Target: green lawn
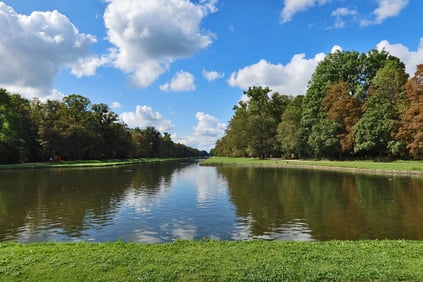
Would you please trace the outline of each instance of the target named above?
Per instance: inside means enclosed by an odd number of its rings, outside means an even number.
[[[423,161],[399,161],[387,162],[365,161],[323,161],[301,160],[294,160],[272,159],[263,160],[252,158],[239,158],[217,157],[210,158],[202,162],[202,165],[251,165],[290,167],[317,168],[335,168],[353,170],[375,172],[397,173],[423,174]]]
[[[118,242],[112,243],[41,243],[24,245],[12,243],[0,244],[0,281],[371,281],[423,281],[423,243],[415,241],[360,241],[296,242],[240,241],[236,242],[200,241],[177,241],[166,244],[143,244]]]

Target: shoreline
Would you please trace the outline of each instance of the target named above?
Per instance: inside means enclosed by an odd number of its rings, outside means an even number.
[[[399,169],[385,168],[384,165],[388,164],[392,166],[396,163],[384,163],[372,162],[371,164],[375,167],[359,167],[360,165],[371,163],[366,161],[340,162],[342,161],[319,161],[297,160],[273,159],[266,159],[264,160],[244,158],[227,158],[217,157],[208,159],[199,164],[203,166],[241,166],[262,167],[277,168],[300,169],[320,170],[327,171],[333,171],[364,174],[383,175],[412,176],[423,176],[423,162],[415,161],[409,161],[415,166],[417,166],[416,169]]]
[[[151,163],[164,162],[184,160],[195,159],[193,158],[142,158],[138,159],[112,160],[98,160],[76,161],[45,162],[35,163],[9,164],[0,164],[0,171],[5,170],[19,170],[44,169],[67,168],[97,168],[110,167],[141,164],[146,163]]]

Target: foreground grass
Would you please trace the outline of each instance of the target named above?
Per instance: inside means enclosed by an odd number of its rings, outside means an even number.
[[[199,241],[176,241],[168,244],[143,244],[118,242],[112,243],[41,243],[24,245],[12,243],[0,244],[0,281],[7,281],[217,281],[315,281],[319,280],[358,281],[378,280],[383,281],[423,281],[423,243],[415,241],[365,241],[294,242],[242,241],[237,242]]]
[[[161,162],[166,161],[181,160],[177,158],[140,158],[138,159],[133,159],[111,160],[99,160],[77,161],[71,161],[49,162],[30,163],[14,164],[0,164],[0,169],[22,169],[45,168],[59,168],[96,167],[116,166],[137,164],[144,163]]]
[[[387,162],[365,161],[323,161],[301,160],[293,160],[271,159],[263,160],[252,158],[238,158],[216,157],[214,158],[210,158],[202,162],[202,165],[254,165],[278,167],[295,167],[304,168],[339,169],[355,171],[368,172],[392,173],[415,174],[423,175],[423,161],[399,161]]]

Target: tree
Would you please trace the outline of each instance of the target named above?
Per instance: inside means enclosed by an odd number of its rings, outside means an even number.
[[[12,95],[4,89],[0,89],[0,162],[20,162],[37,160],[38,156],[39,148],[36,141],[37,137],[37,132],[36,127],[31,117],[31,113],[30,102],[17,94]]]
[[[16,116],[13,112],[9,93],[4,89],[0,88],[0,162],[15,162],[21,159],[15,155],[20,152],[23,150],[23,145],[17,134],[15,129],[16,125]]]
[[[413,158],[418,159],[423,159],[423,64],[419,64],[413,78],[407,81],[405,86],[407,99],[407,107],[401,115],[400,126],[396,138],[406,143],[406,147]]]
[[[73,94],[63,98],[63,102],[61,107],[59,107],[59,118],[56,123],[57,128],[61,131],[58,133],[62,135],[62,141],[60,151],[56,151],[55,153],[64,158],[69,160],[92,159],[93,157],[96,138],[95,132],[92,131],[90,127],[92,124],[92,115],[90,111],[90,107],[91,103],[89,99],[80,95]]]
[[[272,101],[268,94],[272,91],[268,87],[264,88],[260,87],[251,87],[243,93],[249,98],[248,106],[247,129],[248,151],[251,156],[255,156],[261,158],[265,158],[271,155],[274,149],[276,142],[276,132],[279,121],[274,118],[274,111],[271,111]],[[280,113],[279,118],[280,120]]]
[[[165,131],[161,139],[160,140],[160,144],[159,149],[160,153],[160,157],[168,157],[172,156],[174,143],[173,142],[169,133]]]
[[[337,51],[326,56],[324,60],[320,62],[312,76],[306,95],[304,98],[303,105],[301,123],[302,130],[301,131],[302,139],[306,140],[309,152],[313,152],[314,157],[325,155],[323,151],[319,151],[321,143],[318,130],[325,128],[325,133],[333,142],[337,132],[330,132],[336,127],[330,125],[327,115],[324,111],[322,106],[322,102],[325,97],[328,90],[333,84],[343,81],[347,82],[351,91],[364,91],[357,85],[361,75],[361,57],[359,53],[355,51]]]
[[[372,82],[369,98],[364,105],[364,114],[354,127],[355,139],[356,142],[355,151],[368,156],[376,156],[380,157],[399,154],[401,153],[399,149],[401,147],[394,138],[395,132],[399,125],[399,112],[402,108],[404,97],[404,85],[407,79],[407,75],[403,64],[393,60],[386,63],[376,74]]]
[[[388,143],[392,140],[391,133],[394,128],[394,118],[392,105],[385,100],[377,96],[371,96],[366,103],[364,108],[365,112],[361,118],[353,128],[355,137],[355,144],[354,152],[367,157],[378,157],[380,158],[387,155]]]
[[[399,59],[390,55],[385,51],[372,50],[366,54],[360,54],[355,51],[337,51],[326,56],[324,60],[320,62],[312,76],[306,95],[303,102],[303,112],[301,120],[301,138],[307,141],[310,151],[318,155],[323,155],[323,152],[319,152],[318,142],[316,142],[319,132],[317,131],[326,128],[325,132],[330,135],[332,140],[334,132],[330,133],[329,130],[335,128],[332,126],[327,127],[330,123],[324,120],[329,118],[323,107],[323,100],[332,86],[337,83],[343,82],[348,84],[349,96],[355,97],[361,101],[366,100],[369,94],[369,90],[373,79],[379,69],[384,66],[387,61],[393,61],[399,63]],[[343,150],[349,150],[351,143],[347,139],[344,139]],[[350,135],[345,135],[346,138],[350,138]]]
[[[248,121],[248,113],[247,109],[248,105],[246,102],[240,101],[238,105],[233,107],[235,111],[234,115],[231,119],[227,128],[225,136],[217,143],[216,150],[216,154],[219,155],[235,157],[243,157],[248,156],[247,148],[248,146],[248,133],[247,129]]]
[[[125,125],[118,123],[118,115],[112,111],[110,109],[105,103],[91,105],[91,112],[92,116],[90,119],[91,121],[89,127],[95,136],[95,141],[91,149],[91,158],[101,159],[106,158],[125,158],[129,156],[130,152],[125,153],[125,151],[130,151],[130,147],[129,143],[130,137],[129,133]]]
[[[277,131],[277,136],[280,146],[283,155],[288,157],[295,156],[301,156],[302,152],[299,139],[299,135],[301,115],[303,96],[297,96],[288,104],[285,110],[281,116],[281,121],[278,126]]]
[[[143,130],[136,128],[132,131],[132,138],[135,145],[136,150],[135,155],[137,157],[146,158],[157,157],[161,156],[159,151],[160,147],[161,134],[153,127],[148,127]]]
[[[334,84],[329,88],[325,97],[322,102],[323,108],[327,114],[329,120],[336,122],[343,127],[337,135],[339,139],[341,148],[341,152],[344,154],[352,152],[354,147],[354,142],[353,127],[358,121],[361,115],[361,100],[351,94],[350,85],[346,82],[340,82]]]

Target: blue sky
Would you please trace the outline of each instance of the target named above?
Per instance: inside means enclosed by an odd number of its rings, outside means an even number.
[[[407,71],[412,75],[417,64],[423,63],[423,31],[419,15],[423,9],[423,0],[371,0],[367,1],[327,0],[243,0],[89,0],[85,1],[57,0],[9,0],[0,2],[0,86],[28,98],[55,99],[74,93],[87,97],[94,103],[106,103],[131,127],[155,126],[159,131],[172,133],[173,140],[201,149],[209,150],[222,135],[233,113],[232,107],[241,99],[243,91],[253,85],[269,86],[273,90],[283,94],[294,95],[305,94],[307,83],[317,64],[329,53],[338,49],[366,52],[374,48],[383,49],[400,58],[407,65]]]

